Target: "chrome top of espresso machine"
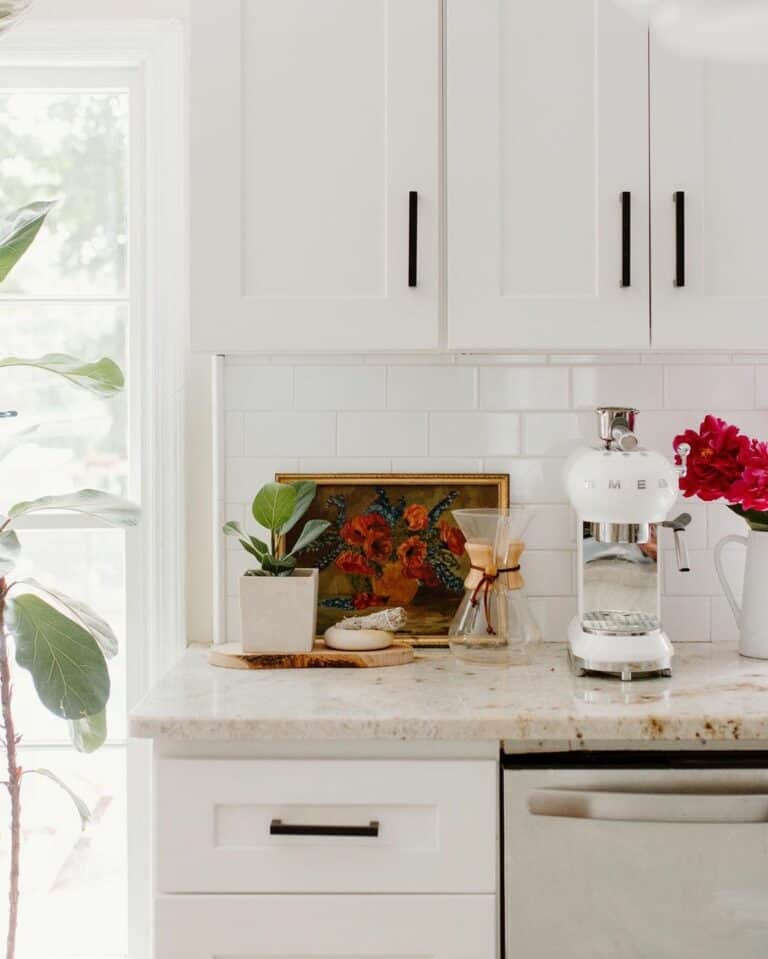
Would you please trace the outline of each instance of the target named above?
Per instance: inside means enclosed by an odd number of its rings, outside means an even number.
[[[683,533],[691,518],[685,513],[672,520],[666,519],[677,498],[678,479],[690,450],[681,446],[682,469],[674,466],[660,453],[640,447],[635,430],[637,410],[627,407],[602,407],[597,409],[600,444],[576,451],[566,464],[565,481],[569,498],[577,513],[578,577],[578,613],[568,628],[571,662],[576,673],[595,672],[619,677],[623,680],[655,674],[671,675],[673,647],[661,624],[662,551],[658,539],[659,527],[669,527],[673,532],[678,569],[689,571]]]

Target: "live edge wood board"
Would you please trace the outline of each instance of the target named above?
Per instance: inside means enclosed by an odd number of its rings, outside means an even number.
[[[270,653],[266,652],[250,653],[243,652],[241,643],[233,643],[211,646],[209,652],[209,661],[212,665],[226,668],[246,670],[302,668],[371,668],[403,665],[413,661],[414,653],[410,644],[397,643],[383,650],[365,651],[343,651],[327,649],[321,639],[317,640],[313,650],[308,653]]]

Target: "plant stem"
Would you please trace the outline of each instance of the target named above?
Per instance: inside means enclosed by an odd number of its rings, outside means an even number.
[[[19,892],[20,839],[21,829],[21,801],[20,796],[22,772],[17,760],[17,747],[19,739],[16,733],[11,707],[12,693],[8,647],[4,624],[7,588],[4,579],[0,579],[0,702],[2,709],[2,723],[4,728],[8,778],[5,784],[10,796],[11,810],[11,842],[10,853],[8,930],[5,959],[14,959],[16,951],[16,938],[18,922]]]

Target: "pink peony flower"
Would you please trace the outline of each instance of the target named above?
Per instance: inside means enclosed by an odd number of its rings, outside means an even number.
[[[733,484],[728,497],[731,502],[740,504],[745,510],[753,510],[764,511],[768,510],[768,443],[752,440],[740,455],[739,460],[743,468],[742,476]]]
[[[739,428],[711,415],[707,415],[700,425],[699,432],[689,429],[675,438],[673,445],[676,451],[681,443],[687,443],[692,448],[687,460],[687,474],[680,478],[680,488],[686,497],[697,496],[706,502],[724,498],[733,502],[732,488],[741,478],[744,467],[740,458],[748,452],[750,440],[739,432]],[[681,460],[678,453],[675,460],[679,464]]]

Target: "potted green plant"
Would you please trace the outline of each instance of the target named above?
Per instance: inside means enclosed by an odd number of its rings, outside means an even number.
[[[2,782],[10,798],[8,918],[5,959],[15,958],[20,892],[22,785],[28,775],[42,776],[58,785],[73,800],[84,827],[90,815],[87,806],[51,770],[23,768],[17,751],[21,740],[13,712],[12,653],[17,667],[30,671],[41,705],[68,723],[71,738],[78,751],[93,752],[106,740],[106,706],[110,693],[109,661],[117,652],[117,638],[108,623],[85,604],[31,578],[15,579],[13,575],[22,547],[12,524],[17,518],[45,510],[67,510],[88,514],[117,527],[133,526],[139,521],[140,509],[125,499],[96,490],[86,489],[15,504],[0,517],[0,718],[7,773]],[[0,358],[0,367],[25,366],[56,374],[76,386],[106,399],[120,392],[125,384],[120,368],[108,357],[90,363],[66,354],[50,354],[37,358]],[[0,279],[1,283],[28,249],[55,204],[47,201],[32,203],[0,219]],[[22,441],[24,433],[9,437],[0,449],[0,460]]]
[[[267,483],[257,494],[252,503],[252,514],[256,522],[269,533],[269,545],[257,537],[246,534],[237,522],[230,521],[222,528],[225,535],[237,537],[241,545],[257,562],[259,566],[247,570],[240,580],[240,596],[243,652],[311,652],[315,634],[318,582],[318,570],[297,568],[297,555],[324,533],[330,524],[326,520],[314,519],[307,522],[288,553],[284,548],[285,538],[307,511],[316,495],[316,483],[309,481],[298,481],[290,484]]]

